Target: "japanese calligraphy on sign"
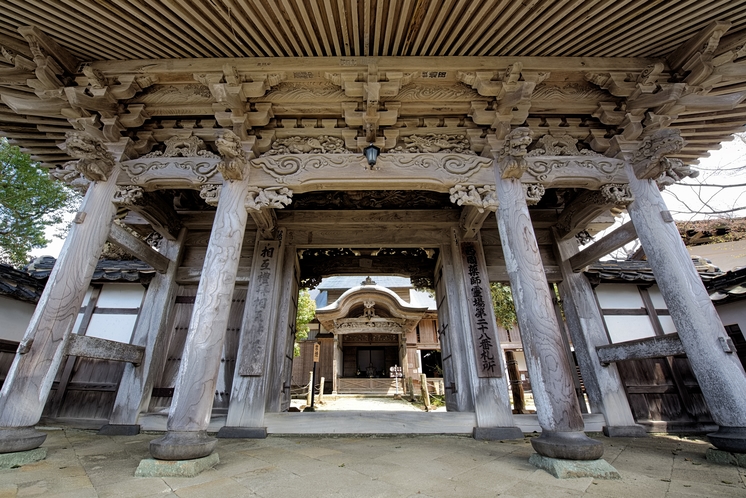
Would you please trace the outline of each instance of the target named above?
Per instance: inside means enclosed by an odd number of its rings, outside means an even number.
[[[253,281],[247,297],[246,310],[244,314],[244,324],[251,324],[242,328],[241,351],[239,369],[239,374],[245,376],[258,376],[263,374],[266,345],[272,314],[272,304],[278,265],[279,241],[267,241],[259,240],[255,248],[252,270]]]
[[[496,324],[490,312],[491,301],[488,281],[482,280],[486,273],[480,269],[478,248],[474,243],[464,242],[460,244],[465,273],[464,277],[468,291],[471,329],[474,342],[477,362],[478,377],[502,377],[501,351],[496,336]]]

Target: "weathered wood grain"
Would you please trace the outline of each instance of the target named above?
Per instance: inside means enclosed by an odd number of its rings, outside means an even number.
[[[170,410],[168,424],[168,431],[204,431],[207,427],[213,402],[223,343],[230,310],[243,236],[248,216],[244,204],[247,194],[248,185],[245,181],[227,181],[223,184],[198,290]]]
[[[455,228],[452,234],[452,254],[454,258],[455,279],[445,285],[457,288],[459,300],[456,304],[463,328],[461,330],[455,329],[452,333],[461,333],[464,347],[464,360],[472,389],[477,423],[476,427],[484,428],[497,427],[514,427],[507,382],[503,375],[505,367],[502,358],[502,354],[495,327],[496,321],[491,303],[488,278],[480,239],[473,243],[459,240]],[[480,345],[485,339],[489,339],[492,360],[495,364],[494,370],[488,375],[485,371],[482,353],[486,352]],[[477,297],[474,293],[475,288],[479,289],[487,305],[483,310],[485,314],[483,322],[477,318],[477,310],[474,304]],[[471,264],[469,253],[465,244],[471,245],[475,253],[473,257],[476,261],[476,265]],[[485,321],[491,329],[483,330]],[[474,275],[475,265],[478,274]],[[492,332],[486,336],[484,332]]]
[[[268,390],[265,409],[267,413],[283,411],[289,407],[290,401],[290,389],[292,374],[292,363],[296,321],[300,272],[297,259],[297,251],[291,246],[284,249],[284,260],[281,265],[281,276],[279,300],[279,310],[275,333],[275,345],[269,367]]]
[[[573,272],[580,272],[584,267],[597,261],[602,257],[637,239],[637,235],[633,223],[630,221],[623,225],[594,243],[594,244],[575,254],[568,259]]]
[[[72,334],[68,342],[67,354],[87,358],[125,362],[137,365],[141,364],[144,354],[144,348],[141,346],[126,344],[101,338],[75,335]]]
[[[456,287],[448,283],[457,282],[458,276],[454,268],[454,257],[451,244],[443,244],[440,248],[440,255],[435,274],[437,313],[438,311],[439,335],[441,347],[446,404],[448,410],[456,412],[474,412],[474,401],[473,388],[466,356],[470,354],[464,339],[466,334],[458,306],[459,296]]]
[[[621,361],[665,357],[686,354],[677,333],[658,336],[620,343],[598,346],[596,348],[599,360],[602,364],[606,365],[613,362]]]
[[[595,349],[608,345],[609,341],[605,329],[603,319],[590,284],[586,276],[572,271],[570,263],[573,254],[577,252],[578,242],[574,238],[557,242],[556,249],[557,259],[563,278],[558,287],[569,332],[586,389],[592,407],[600,407],[604,415],[607,427],[627,427],[636,425],[630,408],[619,373],[615,365],[602,365],[599,361]]]
[[[496,178],[498,199],[500,203],[497,212],[497,220],[524,348],[524,352],[532,384],[539,422],[545,431],[583,431],[583,423],[571,376],[569,359],[563,346],[558,322],[553,309],[552,294],[547,283],[521,183],[513,179],[502,179],[498,173]]]
[[[163,240],[162,245],[163,255],[171,261],[165,273],[155,275],[148,286],[133,334],[131,343],[145,348],[145,355],[140,365],[126,365],[111,415],[109,419],[109,424],[124,425],[136,425],[140,413],[146,409],[149,404],[156,377],[162,373],[167,357],[172,330],[174,318],[176,314],[175,301],[178,288],[175,277],[185,245],[188,230],[182,229],[175,241]]]
[[[626,168],[630,188],[635,200],[628,208],[629,213],[687,355],[714,419],[719,425],[729,427],[746,427],[746,374],[736,354],[724,352],[720,340],[728,338],[718,315],[682,241],[674,222],[666,222],[663,215],[668,209],[655,182],[651,180],[638,180],[631,165],[627,163]]]
[[[281,241],[264,241],[258,234],[255,248],[251,282],[248,293],[241,328],[237,366],[234,376],[230,404],[226,420],[226,427],[263,427],[269,386],[269,370],[273,357],[272,353],[277,336],[278,307],[274,303],[278,303],[282,278],[278,262],[284,261],[284,254],[287,238],[283,230],[281,234]]]
[[[73,224],[21,343],[20,348],[26,352],[17,355],[0,392],[0,427],[23,427],[35,425],[40,417],[61,361],[71,332],[116,211],[111,201],[116,188],[116,178],[119,167],[115,165],[114,170],[106,182],[92,182],[78,212],[84,213],[83,222]]]
[[[108,237],[109,241],[118,246],[137,258],[149,264],[159,273],[165,273],[169,264],[169,259],[162,254],[156,251],[146,243],[139,239],[117,224],[112,224],[110,230]]]

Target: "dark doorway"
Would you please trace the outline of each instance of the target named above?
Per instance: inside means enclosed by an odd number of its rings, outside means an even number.
[[[423,373],[429,378],[443,378],[441,351],[439,350],[420,350],[422,374]]]

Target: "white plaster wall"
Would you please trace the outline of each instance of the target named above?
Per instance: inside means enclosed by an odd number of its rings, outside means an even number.
[[[602,309],[636,309],[643,308],[644,304],[640,295],[637,285],[631,284],[601,284],[596,287],[595,291],[600,305]]]
[[[616,343],[650,337],[654,337],[655,333],[651,322],[647,315],[629,316],[611,315],[604,317],[612,342]]]
[[[127,283],[113,283],[104,285],[101,292],[96,306],[100,308],[139,308],[142,302],[145,289],[141,284],[137,283],[125,284]]]
[[[137,319],[137,315],[98,314],[93,313],[86,335],[124,343],[130,342],[135,323]]]
[[[647,289],[651,299],[651,300],[656,310],[667,309],[667,306],[659,289],[656,284]]]
[[[718,306],[716,304],[716,310],[720,316],[723,325],[730,325],[737,324],[746,338],[746,301],[741,301],[739,302],[734,302]]]
[[[659,321],[662,327],[665,334],[673,333],[677,332],[676,327],[671,316],[667,315],[658,315]]]
[[[30,303],[25,302],[3,296],[0,296],[0,339],[9,341],[20,342],[22,339],[35,309],[35,305]]]

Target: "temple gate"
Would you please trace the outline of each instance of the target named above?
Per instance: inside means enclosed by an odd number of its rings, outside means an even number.
[[[614,363],[601,364],[596,349],[609,344],[582,267],[639,235],[688,358],[720,430],[709,437],[720,449],[746,453],[746,376],[676,230],[659,190],[696,173],[690,164],[745,122],[737,110],[745,98],[744,25],[714,20],[725,12],[707,4],[697,25],[681,19],[674,37],[659,41],[668,48],[642,52],[627,47],[621,56],[600,56],[593,50],[552,57],[531,50],[507,56],[452,56],[454,51],[371,50],[369,38],[353,52],[346,21],[334,27],[335,51],[301,50],[295,38],[274,57],[247,56],[226,39],[212,41],[225,49],[185,55],[168,40],[166,55],[142,47],[112,56],[58,30],[46,14],[13,15],[0,32],[17,54],[4,49],[0,77],[0,131],[30,150],[55,177],[87,192],[0,394],[0,452],[26,451],[42,445],[45,435],[35,430],[62,359],[73,354],[127,363],[106,434],[133,434],[162,373],[179,285],[197,285],[164,436],[150,443],[151,455],[164,460],[197,459],[211,454],[217,441],[208,434],[219,375],[232,375],[226,418],[219,437],[265,437],[268,418],[288,408],[296,293],[304,281],[303,250],[371,250],[357,261],[383,273],[387,262],[371,254],[375,249],[417,249],[436,257],[427,273],[416,267],[403,273],[423,279],[436,291],[448,411],[473,415],[473,436],[483,440],[523,436],[510,409],[505,372],[488,295],[491,280],[511,283],[542,433],[530,442],[543,457],[582,460],[600,459],[604,445],[585,436],[568,350],[558,320],[552,283],[559,283],[571,337],[593,408],[602,413],[608,435],[640,435],[645,431],[635,424]],[[107,238],[157,269],[130,346],[70,334],[96,263]],[[611,222],[609,213],[627,209],[633,224],[579,252],[577,243]],[[233,367],[220,366],[232,312],[241,314]],[[633,358],[665,356],[666,351],[652,342]],[[130,14],[111,7],[115,19],[129,19]],[[245,302],[236,304],[236,286],[245,291]],[[333,267],[312,276],[338,274]],[[161,243],[145,242],[155,232]]]

